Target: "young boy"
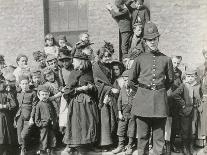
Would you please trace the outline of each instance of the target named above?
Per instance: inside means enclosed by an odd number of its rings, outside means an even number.
[[[122,77],[124,81],[124,85],[121,89],[118,100],[118,108],[119,118],[118,129],[117,133],[119,141],[118,147],[116,149],[112,150],[112,153],[117,154],[125,150],[125,143],[127,139],[127,135],[128,137],[128,145],[126,146],[126,150],[125,155],[131,155],[132,153],[133,138],[135,138],[135,120],[133,116],[131,115],[131,111],[133,96],[134,94],[131,92],[130,91],[128,87],[128,76],[129,70],[127,70],[123,72]]]
[[[134,25],[136,23],[141,23],[144,27],[145,23],[146,23],[150,20],[150,16],[149,11],[143,4],[144,4],[144,0],[128,0],[125,4],[130,12],[132,17],[132,25]],[[131,4],[134,3],[134,6]]]
[[[19,106],[19,109],[16,115],[15,121],[16,119],[17,123],[17,129],[18,141],[21,146],[21,155],[25,155],[27,149],[29,137],[31,133],[34,122],[35,107],[37,103],[38,98],[37,100],[36,92],[30,89],[29,88],[29,77],[27,76],[20,76],[19,81],[19,85],[21,89],[17,94],[17,98]]]
[[[176,153],[180,153],[180,150],[176,147],[175,142],[176,135],[178,135],[180,131],[179,132],[180,124],[179,109],[179,103],[171,98],[169,98],[168,102],[169,106],[170,114],[167,118],[165,128],[165,141],[166,151],[166,155],[170,155],[171,154],[171,150]],[[171,59],[172,59],[174,74],[174,81],[171,87],[168,91],[168,95],[170,95],[170,93],[174,91],[179,87],[182,82],[181,78],[182,74],[181,70],[178,68],[182,60],[182,57],[180,56],[172,56]]]
[[[183,151],[184,155],[192,155],[193,153],[193,145],[195,138],[195,127],[193,122],[197,121],[196,120],[192,118],[195,118],[194,108],[198,108],[200,106],[201,96],[201,89],[200,84],[196,81],[197,74],[195,70],[188,69],[185,74],[185,79],[184,83],[179,86],[175,91],[171,92],[170,96],[168,96],[172,98],[176,101],[179,101],[179,110],[181,129],[181,137],[183,145]]]
[[[39,153],[43,153],[46,151],[48,155],[52,154],[51,153],[51,149],[55,147],[56,145],[56,140],[55,135],[53,129],[55,128],[57,121],[55,110],[50,101],[48,100],[50,95],[50,89],[48,86],[44,85],[39,85],[38,87],[38,91],[37,96],[38,94],[39,101],[36,107],[35,120],[36,125],[40,128],[40,148],[41,152]]]
[[[128,53],[129,47],[129,42],[132,32],[132,28],[131,23],[130,14],[128,10],[125,6],[125,0],[115,0],[115,4],[117,8],[117,10],[114,10],[111,5],[107,4],[109,5],[106,6],[113,18],[117,21],[119,28],[120,34],[121,32],[121,39],[122,41],[121,46],[122,52],[122,56],[124,56]]]

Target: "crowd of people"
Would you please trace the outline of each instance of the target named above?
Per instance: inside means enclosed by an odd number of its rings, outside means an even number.
[[[203,153],[207,153],[206,137],[207,131],[207,50],[203,50],[203,55],[206,63],[196,68],[187,67],[183,72],[178,68],[182,60],[182,56],[173,55],[169,57],[159,51],[158,47],[160,34],[156,25],[150,21],[150,11],[143,5],[145,0],[115,0],[116,9],[109,4],[106,6],[113,18],[117,21],[121,35],[121,41],[122,60],[112,60],[115,50],[112,43],[106,42],[94,53],[88,32],[80,34],[78,42],[73,46],[68,43],[65,36],[61,35],[56,38],[51,34],[45,35],[45,46],[43,50],[32,52],[35,64],[31,66],[27,55],[19,54],[16,59],[16,66],[6,65],[4,55],[0,55],[0,155],[11,155],[12,147],[18,145],[21,149],[21,155],[25,155],[31,148],[31,144],[38,144],[39,148],[38,154],[51,154],[54,149],[61,146],[65,146],[64,152],[77,152],[81,154],[83,148],[92,149],[100,151],[111,151],[114,155],[124,151],[126,155],[131,155],[137,146],[138,155],[148,155],[151,148],[154,155],[170,155],[172,151],[178,153],[182,151],[185,155],[192,155],[196,142],[200,141],[205,148]],[[182,146],[177,145],[176,137],[181,137]]]

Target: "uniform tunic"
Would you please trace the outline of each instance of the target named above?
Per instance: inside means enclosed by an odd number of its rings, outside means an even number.
[[[144,88],[139,87],[135,96],[135,99],[132,108],[132,113],[135,115],[143,117],[167,117],[168,113],[167,96],[166,89],[169,89],[171,85],[173,82],[173,67],[171,59],[162,53],[158,51],[154,52],[150,52],[148,48],[147,48],[145,53],[143,53],[138,57],[135,60],[130,71],[129,78],[129,86],[133,88],[136,84],[141,84],[153,87],[162,87],[161,89],[157,90],[152,90]]]

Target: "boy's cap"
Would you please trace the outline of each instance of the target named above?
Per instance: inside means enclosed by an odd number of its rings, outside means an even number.
[[[47,57],[46,61],[48,62],[49,61],[56,59],[57,61],[57,57],[55,55],[49,54]]]
[[[153,39],[160,36],[159,31],[158,33],[158,29],[156,25],[155,23],[154,25],[154,23],[150,21],[148,22],[144,25],[144,34],[143,38],[147,40]]]
[[[45,75],[48,74],[53,73],[53,72],[52,68],[48,67],[46,67],[43,71],[44,76]]]
[[[129,70],[127,70],[122,73],[122,77],[128,77],[129,73]]]
[[[185,72],[186,75],[196,75],[197,73],[197,71],[196,70],[191,68],[187,68]]]
[[[122,5],[126,3],[124,2],[127,0],[115,0],[115,4],[118,8]]]
[[[80,50],[79,50],[77,51],[76,51],[73,57],[74,58],[85,60],[89,60],[89,56],[84,53]]]
[[[28,80],[29,82],[29,76],[23,75],[22,74],[19,78],[19,82],[21,82],[23,80]]]
[[[12,82],[15,82],[16,81],[16,77],[11,73],[6,73],[8,74],[4,75],[5,80]]]
[[[38,91],[50,92],[50,87],[46,85],[39,85],[38,87]]]

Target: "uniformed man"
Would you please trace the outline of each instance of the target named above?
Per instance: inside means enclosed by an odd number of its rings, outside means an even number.
[[[153,134],[153,155],[159,155],[163,154],[164,139],[164,135],[166,118],[168,116],[167,95],[167,91],[170,87],[173,82],[173,67],[171,59],[162,53],[158,49],[159,37],[160,35],[157,26],[151,22],[147,22],[144,27],[144,34],[143,38],[146,45],[143,53],[138,57],[135,60],[130,71],[129,78],[129,86],[133,89],[137,84],[138,87],[132,107],[132,114],[136,115],[138,138],[138,155],[144,155],[149,154],[149,149],[148,145],[150,136],[150,131],[152,128]]]

